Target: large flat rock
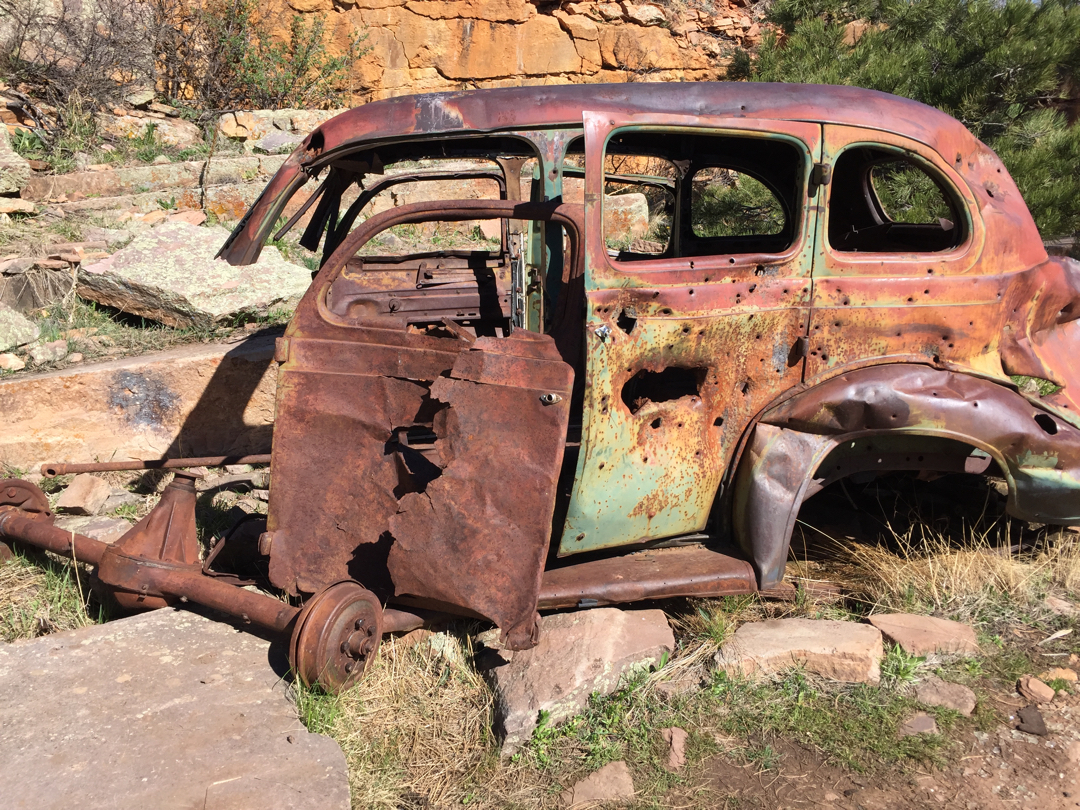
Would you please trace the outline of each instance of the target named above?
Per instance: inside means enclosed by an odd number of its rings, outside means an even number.
[[[266,453],[270,451],[277,367],[273,361],[274,335],[251,337],[235,343],[190,345],[167,351],[99,363],[88,363],[45,373],[19,375],[0,381],[0,408],[5,427],[0,432],[0,462],[23,470],[42,462],[83,462],[229,454]]]
[[[869,622],[880,631],[891,642],[898,645],[908,654],[922,656],[937,654],[977,655],[980,651],[973,627],[958,622],[925,615],[899,614],[876,614],[869,617]]]
[[[541,711],[549,712],[549,722],[553,724],[579,713],[592,693],[609,694],[616,689],[624,675],[656,665],[663,654],[674,650],[674,635],[662,610],[625,611],[613,608],[600,608],[579,612],[550,615],[541,618],[539,643],[535,648],[514,652],[501,649],[496,640],[498,630],[482,634],[478,642],[489,650],[480,656],[478,662],[495,689],[496,729],[503,742],[503,753],[511,753],[532,735]]]
[[[207,326],[239,319],[265,316],[273,310],[294,308],[310,284],[311,271],[286,261],[275,248],[264,248],[257,264],[236,267],[214,257],[230,233],[219,226],[204,228],[181,222],[169,222],[139,235],[129,245],[102,261],[81,267],[78,276],[78,293],[82,297],[175,327]]]
[[[203,810],[349,808],[347,765],[339,746],[329,738],[307,732],[299,721],[285,684],[271,663],[270,642],[186,611],[162,610],[81,630],[0,647],[0,795],[7,810],[68,810],[72,807],[142,810],[159,808]]]
[[[717,656],[717,665],[730,674],[748,677],[774,674],[799,665],[823,677],[840,682],[877,684],[880,680],[880,661],[883,655],[883,644],[881,632],[869,625],[843,621],[791,618],[747,623],[740,626],[732,638],[724,644]]]
[[[37,339],[39,334],[39,327],[17,311],[0,302],[0,351],[5,351],[31,342]]]

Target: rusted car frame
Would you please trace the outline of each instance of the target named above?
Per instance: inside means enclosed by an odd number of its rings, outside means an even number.
[[[993,473],[1006,480],[1010,514],[1039,523],[1080,523],[1080,420],[1076,398],[1080,264],[1048,256],[1015,185],[996,156],[949,116],[910,101],[856,88],[701,83],[521,88],[398,98],[351,110],[317,128],[286,161],[220,251],[231,264],[252,263],[282,217],[305,223],[304,246],[322,250],[322,265],[277,347],[279,377],[267,532],[259,539],[273,585],[303,608],[239,590],[201,563],[191,535],[170,541],[176,523],[189,524],[184,483],[113,549],[52,529],[46,501],[24,482],[4,482],[12,493],[0,504],[0,535],[87,559],[126,605],[145,607],[188,598],[291,634],[293,665],[301,679],[337,689],[360,677],[383,632],[417,625],[431,610],[478,616],[496,622],[509,649],[526,649],[538,641],[538,611],[658,598],[754,592],[780,583],[799,506],[823,487],[850,474],[894,470]],[[498,247],[427,250],[392,256],[372,252],[373,238],[403,224],[500,221]],[[609,191],[620,183],[667,199],[645,249],[607,239]],[[462,177],[495,181],[498,198],[413,202],[360,219],[368,203],[391,186]],[[889,197],[889,178],[904,175],[937,200],[932,214],[904,220]],[[1013,375],[1040,377],[1057,389],[1043,398],[1019,392]],[[477,169],[396,169],[446,159],[477,161]],[[296,193],[318,178],[322,185],[303,203]]]

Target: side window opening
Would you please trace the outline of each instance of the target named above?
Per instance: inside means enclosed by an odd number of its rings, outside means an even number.
[[[916,161],[891,150],[862,146],[849,149],[839,156],[834,169],[829,211],[828,237],[832,249],[842,252],[940,252],[959,246],[966,236],[958,202],[946,185]]]
[[[707,238],[743,236],[781,236],[784,232],[787,218],[782,205],[776,194],[759,180],[750,175],[726,168],[709,168],[696,172],[691,181],[691,226],[695,236]]]
[[[605,149],[604,240],[611,256],[622,263],[664,258],[725,255],[782,253],[794,245],[801,222],[805,164],[802,152],[787,140],[762,136],[690,134],[683,132],[614,132]]]

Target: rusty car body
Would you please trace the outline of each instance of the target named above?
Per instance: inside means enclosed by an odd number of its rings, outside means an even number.
[[[293,634],[293,664],[302,678],[337,689],[359,675],[385,629],[400,629],[428,609],[483,617],[499,625],[507,648],[526,649],[538,640],[538,611],[668,597],[744,593],[773,588],[782,580],[794,521],[804,500],[845,475],[892,470],[994,473],[1005,479],[1011,515],[1042,523],[1080,523],[1079,264],[1049,257],[1013,180],[995,154],[946,114],[908,100],[850,87],[699,83],[532,87],[404,97],[368,104],[324,122],[288,158],[220,251],[230,264],[252,263],[273,236],[304,222],[303,246],[323,252],[311,285],[276,348],[279,371],[268,523],[260,542],[272,585],[305,606],[231,601],[232,584],[208,578],[190,539],[183,554],[166,554],[164,541],[97,549],[62,532],[47,542],[99,562],[100,576],[135,604],[159,604],[183,595]],[[371,250],[379,236],[407,225],[493,221],[500,224],[486,248],[435,248],[395,255]],[[360,216],[378,194],[412,183],[465,179],[489,182],[487,197],[428,199]],[[615,189],[642,191],[659,225],[646,238],[615,245],[606,230]],[[47,505],[14,484],[0,532],[24,542],[46,543]],[[882,184],[898,171],[935,199],[938,216],[907,222]],[[1056,392],[1043,397],[1017,390],[1017,374],[1050,381]],[[152,515],[131,532],[158,539],[174,529],[149,527]],[[767,208],[727,204],[737,191]],[[712,227],[718,199],[727,225]]]

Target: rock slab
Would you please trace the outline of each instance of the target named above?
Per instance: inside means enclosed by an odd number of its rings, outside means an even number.
[[[929,676],[916,685],[916,697],[919,702],[929,706],[938,706],[947,708],[957,711],[966,716],[971,715],[976,705],[976,696],[972,690],[962,685],[948,682],[934,676]]]
[[[1024,675],[1019,680],[1017,686],[1019,693],[1025,697],[1038,703],[1050,703],[1054,698],[1056,693],[1053,688],[1034,676],[1028,675]]]
[[[676,727],[661,728],[661,735],[668,748],[668,756],[664,766],[669,772],[678,772],[686,765],[685,751],[688,734],[684,729]]]
[[[899,730],[899,736],[903,737],[921,734],[936,734],[939,732],[935,718],[926,713],[920,712],[915,714],[903,723]]]
[[[584,706],[592,693],[609,694],[617,688],[623,675],[655,665],[664,653],[674,650],[674,635],[663,612],[659,610],[626,611],[613,608],[600,608],[580,612],[551,615],[540,619],[540,643],[533,649],[515,652],[501,649],[494,631],[483,634],[477,640],[487,650],[478,657],[478,663],[493,686],[496,704],[496,731],[503,740],[503,753],[511,753],[530,737],[537,724],[540,711],[548,712],[552,724],[573,716]]]
[[[17,347],[31,342],[37,339],[39,335],[39,327],[20,313],[5,304],[0,303],[0,351]]]
[[[6,126],[0,126],[0,195],[18,194],[30,178],[31,168],[28,162],[14,151],[10,143],[8,132]]]
[[[271,442],[277,365],[273,363],[274,335],[257,335],[231,344],[198,344],[146,355],[33,374],[24,374],[0,380],[0,408],[5,426],[0,432],[0,462],[25,470],[46,461],[85,462],[221,454],[269,453]]]
[[[112,494],[112,488],[105,480],[88,473],[77,474],[56,502],[56,510],[67,514],[88,516],[97,514]]]
[[[83,535],[102,542],[111,544],[118,540],[132,528],[133,524],[123,519],[101,516],[72,516],[70,517],[59,517],[54,521],[54,525],[64,530]]]
[[[717,665],[730,674],[748,677],[775,673],[799,665],[823,677],[840,682],[878,684],[880,680],[880,662],[883,655],[882,634],[873,626],[842,621],[793,618],[741,624],[732,639],[724,644],[717,656]]]
[[[80,807],[140,810],[150,807],[283,810],[350,807],[346,761],[335,741],[304,729],[277,671],[269,664],[270,642],[187,611],[162,610],[68,633],[0,647],[0,750],[4,751],[4,766],[0,771],[0,793],[8,810],[68,810],[75,796]]]
[[[616,803],[622,804],[632,801],[635,792],[632,777],[628,767],[624,761],[616,761],[604,766],[563,793],[560,798],[560,804],[568,809],[591,807]]]
[[[870,623],[879,629],[888,640],[898,645],[908,654],[922,656],[936,653],[970,655],[978,654],[979,649],[974,630],[970,626],[949,620],[914,614],[877,614],[869,618]]]
[[[312,281],[309,269],[286,262],[275,248],[267,247],[256,264],[236,268],[214,256],[230,234],[222,227],[202,228],[181,221],[165,223],[138,236],[126,247],[100,262],[84,266],[78,272],[78,292],[82,297],[175,327],[190,328],[265,316],[273,309],[293,309]]]

